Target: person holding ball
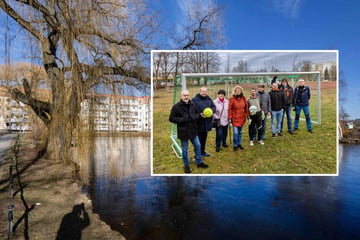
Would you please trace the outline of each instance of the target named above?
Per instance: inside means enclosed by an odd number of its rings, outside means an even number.
[[[189,92],[185,90],[181,92],[180,101],[173,106],[169,117],[169,121],[173,123],[177,124],[177,136],[181,141],[183,164],[184,162],[184,169],[185,173],[192,173],[189,165],[188,150],[188,141],[190,140],[194,147],[195,158],[197,167],[202,168],[206,168],[209,166],[203,162],[201,155],[201,151],[200,142],[197,133],[198,126],[197,125],[197,121],[200,117],[200,113],[198,109],[190,99]]]
[[[216,111],[216,108],[214,104],[212,99],[208,96],[206,87],[202,87],[201,89],[200,87],[200,91],[192,100],[192,101],[198,109],[200,112],[200,117],[197,122],[198,126],[198,136],[200,141],[201,147],[201,155],[205,157],[209,157],[211,155],[205,152],[205,150],[207,137],[208,133],[212,128],[212,113]],[[204,114],[204,110],[209,107],[212,111],[210,118],[206,116],[210,116],[206,114],[206,110]]]

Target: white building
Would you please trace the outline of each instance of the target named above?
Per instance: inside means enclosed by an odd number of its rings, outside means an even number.
[[[352,129],[351,130],[355,127],[354,126],[353,122],[348,122],[347,125],[348,129]]]
[[[6,88],[0,86],[0,132],[5,132],[10,130],[15,131],[31,130],[31,127],[29,115],[29,107],[23,103],[14,101],[11,97]]]
[[[334,61],[327,61],[329,62],[317,63],[311,64],[312,71],[319,71],[321,80],[328,80],[335,81],[337,77],[337,75],[336,68],[337,70],[336,62]]]
[[[119,96],[95,94],[91,94],[81,105],[81,114],[85,121],[89,123],[93,120],[94,130],[97,131],[110,131],[114,132],[123,131],[137,131],[145,132],[150,131],[151,127],[150,125],[151,121],[150,105],[150,96],[140,97]]]
[[[149,132],[151,128],[150,96],[139,97],[119,96],[93,94],[88,96],[88,98],[81,103],[81,115],[86,123],[90,124],[90,121],[93,121],[94,131],[134,131]],[[0,132],[5,132],[11,130],[16,131],[31,130],[31,122],[35,115],[31,114],[32,110],[26,105],[20,102],[17,102],[12,99],[6,88],[0,86]],[[42,90],[37,92],[40,94],[48,94],[48,91]]]

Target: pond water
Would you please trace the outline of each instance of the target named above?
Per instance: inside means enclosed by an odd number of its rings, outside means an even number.
[[[114,229],[120,232],[128,239],[144,239],[148,240],[173,239],[320,239],[360,239],[360,146],[354,145],[340,146],[341,151],[339,177],[306,177],[302,176],[290,177],[150,177],[149,172],[150,138],[134,137],[136,138],[98,138],[96,142],[96,151],[93,159],[92,182],[88,192],[93,202],[95,212]],[[106,153],[105,149],[112,149],[111,153]]]

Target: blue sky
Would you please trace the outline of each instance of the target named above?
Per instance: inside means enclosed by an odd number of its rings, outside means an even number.
[[[185,9],[200,1],[200,7],[215,3],[223,8],[224,20],[224,33],[227,43],[220,49],[229,50],[335,50],[339,50],[339,64],[347,83],[346,92],[348,99],[343,105],[352,118],[360,118],[360,84],[358,80],[360,61],[360,19],[359,15],[360,9],[360,1],[354,0],[271,0],[219,0],[215,1],[205,0],[153,0],[148,2],[153,9],[160,12],[159,24],[171,26],[173,31],[182,31],[182,27],[185,23]],[[4,26],[2,24],[0,37],[1,53],[4,54]],[[159,36],[164,38],[169,35],[164,34]],[[0,57],[2,64],[4,59]],[[2,21],[4,24],[4,14]]]
[[[360,9],[360,1],[352,0],[334,0],[330,1],[320,0],[316,1],[312,0],[219,0],[215,3],[224,8],[224,34],[227,42],[222,49],[229,50],[339,50],[339,69],[343,72],[347,83],[346,92],[348,100],[343,104],[352,118],[360,118],[360,84],[358,80],[360,61],[360,19],[359,15]],[[157,7],[169,17],[169,22],[173,21],[178,25],[184,20],[183,6],[194,4],[198,0],[179,0],[175,1],[161,0],[154,0],[153,6]],[[215,1],[199,0],[205,5]]]

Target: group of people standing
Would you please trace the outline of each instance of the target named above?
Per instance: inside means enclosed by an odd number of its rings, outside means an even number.
[[[287,79],[282,79],[280,85],[274,77],[272,84],[271,92],[266,93],[264,84],[259,84],[257,89],[251,87],[250,96],[247,100],[240,85],[235,86],[230,99],[226,99],[226,91],[221,89],[217,93],[217,97],[214,101],[207,95],[207,88],[202,87],[199,92],[192,100],[188,90],[181,91],[180,101],[173,106],[169,117],[169,121],[177,124],[177,135],[181,142],[182,154],[185,173],[192,173],[189,166],[188,147],[188,139],[193,143],[197,167],[202,168],[208,168],[207,164],[203,162],[203,157],[208,157],[211,155],[205,151],[208,132],[214,127],[216,130],[216,152],[220,151],[221,147],[228,148],[227,140],[229,125],[232,124],[233,134],[233,151],[243,150],[242,141],[242,130],[244,125],[248,120],[249,126],[248,131],[251,147],[257,141],[260,145],[264,145],[267,118],[271,116],[271,125],[270,129],[273,137],[282,136],[283,121],[286,114],[287,120],[287,129],[290,134],[294,134],[298,127],[301,109],[304,111],[308,131],[312,134],[312,126],[309,113],[310,88],[306,86],[304,79],[299,79],[295,90],[289,85]],[[211,108],[214,114],[210,117],[205,116],[202,111],[207,108]],[[292,119],[291,112],[292,110],[296,112],[294,124],[294,128],[292,128]]]

